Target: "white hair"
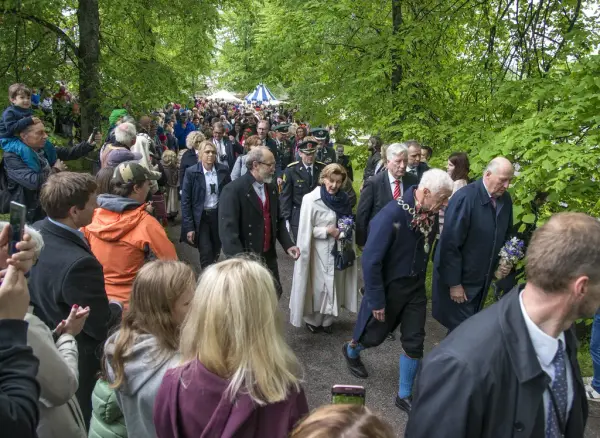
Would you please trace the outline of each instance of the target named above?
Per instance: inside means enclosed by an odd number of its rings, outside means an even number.
[[[407,155],[408,153],[408,149],[405,143],[394,143],[390,145],[389,145],[386,150],[386,157],[388,161],[392,160],[396,155],[402,154]]]
[[[44,241],[42,236],[40,232],[33,228],[28,225],[25,225],[25,233],[30,235],[32,240],[35,244],[34,254],[36,259],[38,258],[44,246]],[[4,221],[0,221],[0,231],[3,230],[5,226],[9,225],[9,223]]]
[[[490,161],[486,167],[484,171],[484,174],[488,172],[488,171],[493,174],[497,172],[502,165],[508,165],[512,166],[512,163],[507,159],[503,157],[496,157]]]
[[[125,122],[120,124],[115,127],[115,140],[119,143],[123,145],[128,147],[133,145],[136,141],[136,136],[137,134],[135,125],[129,122]]]
[[[426,188],[435,194],[444,191],[452,193],[453,189],[453,181],[449,175],[444,171],[440,169],[430,169],[424,173],[419,184],[418,188],[422,189]]]

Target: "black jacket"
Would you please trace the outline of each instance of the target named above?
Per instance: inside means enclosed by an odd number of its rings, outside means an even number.
[[[247,172],[239,178],[225,186],[219,200],[219,232],[224,254],[229,257],[242,253],[262,253],[264,234],[264,220],[260,200],[253,187],[255,180],[251,173]],[[267,185],[270,206],[272,227],[271,231],[272,243],[272,249],[275,245],[277,239],[286,251],[294,245],[285,225],[285,220],[281,214],[278,195],[276,185],[272,183]]]
[[[412,408],[405,434],[406,438],[494,438],[498,437],[545,438],[545,424],[543,395],[548,378],[541,368],[527,330],[520,306],[519,293],[515,290],[499,302],[465,321],[434,349],[424,360],[416,381]],[[573,330],[568,330],[565,334],[568,357],[573,372],[574,398],[567,424],[565,438],[583,438],[588,414],[588,406],[577,358],[577,343]]]
[[[184,177],[186,169],[195,165],[198,163],[198,158],[195,149],[187,149],[182,155],[179,168],[179,186],[182,187],[183,185]]]
[[[238,143],[234,143],[226,137],[223,137],[223,141],[225,149],[226,157],[226,162],[221,164],[227,165],[230,174],[234,166],[236,160],[239,155],[243,154],[243,148]],[[217,150],[217,153],[220,154],[220,150]],[[214,142],[214,138],[212,141]]]
[[[424,162],[420,162],[418,166],[416,168],[416,175],[412,174],[407,167],[406,173],[417,177],[419,183],[423,175],[426,171],[430,169],[428,164]]]
[[[187,232],[195,231],[198,237],[206,193],[206,182],[202,163],[198,162],[197,164],[187,169],[184,178],[182,187],[181,202],[182,217],[180,242],[187,242]],[[217,172],[217,182],[219,195],[221,194],[224,187],[231,182],[230,171],[225,165],[219,163],[215,163],[215,169]]]
[[[388,171],[377,174],[365,182],[364,187],[361,193],[357,209],[356,222],[356,244],[363,247],[366,243],[368,226],[371,219],[386,205],[393,199],[393,195],[389,181]],[[407,172],[402,178],[402,183],[404,192],[410,187],[418,183],[416,177]]]
[[[0,425],[1,435],[8,437],[31,438],[37,437],[36,430],[39,421],[38,400],[40,393],[40,388],[36,378],[38,372],[39,362],[32,350],[27,344],[27,335],[28,323],[22,320],[0,319]]]
[[[377,164],[381,159],[381,153],[378,151],[374,151],[368,159],[364,170],[363,177],[363,181],[366,182],[367,180],[375,175],[375,169]]]
[[[304,164],[300,161],[291,164],[284,170],[284,182],[282,191],[280,197],[281,210],[282,216],[292,224],[297,227],[299,223],[300,213],[300,209],[304,195],[310,193],[318,184],[319,176],[325,165],[316,161],[313,165],[313,173],[312,184],[309,185],[308,178],[308,173]]]
[[[90,313],[82,331],[77,337],[79,353],[79,385],[77,396],[85,419],[88,423],[91,415],[91,396],[100,368],[100,359],[109,328],[114,324],[120,315],[112,315],[106,294],[102,267],[85,242],[75,234],[52,223],[47,218],[33,225],[41,232],[45,244],[37,263],[31,270],[29,281],[30,295],[35,314],[52,330],[64,319],[68,316],[71,308],[74,304],[90,307]]]

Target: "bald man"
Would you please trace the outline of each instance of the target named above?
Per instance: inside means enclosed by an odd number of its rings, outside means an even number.
[[[504,157],[496,157],[487,165],[482,178],[468,185],[453,195],[446,210],[444,226],[434,260],[432,304],[432,313],[435,319],[451,331],[462,322],[479,311],[484,304],[491,281],[498,266],[500,249],[511,236],[513,221],[512,199],[507,191],[514,174],[512,163]],[[510,271],[504,268],[500,276],[506,276]]]

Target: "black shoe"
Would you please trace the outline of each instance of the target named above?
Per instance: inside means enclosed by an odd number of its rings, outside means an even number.
[[[332,334],[333,330],[333,326],[331,324],[330,326],[322,327],[323,332],[327,334]]]
[[[305,323],[306,328],[312,333],[315,334],[321,331],[322,327],[318,327],[310,324],[309,323]]]
[[[410,413],[412,406],[412,397],[405,398],[401,398],[397,395],[395,402],[396,407],[397,407],[408,414]]]
[[[393,335],[395,334],[391,332],[387,335],[386,339],[390,341],[395,341],[396,339],[395,335]]]
[[[346,360],[348,367],[350,371],[355,377],[362,378],[368,378],[368,373],[360,357],[356,358],[350,358],[347,353],[348,342],[343,344],[342,351],[343,355]]]

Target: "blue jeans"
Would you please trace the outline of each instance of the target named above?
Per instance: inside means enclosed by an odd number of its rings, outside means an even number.
[[[600,309],[595,315],[593,324],[592,328],[592,332],[590,346],[590,353],[592,358],[593,364],[593,368],[594,374],[592,382],[592,387],[598,392],[600,392]]]

